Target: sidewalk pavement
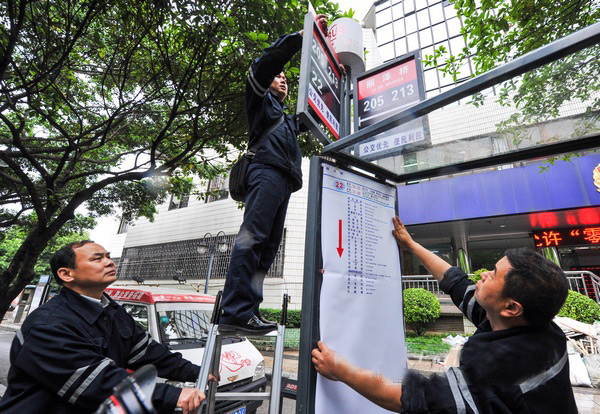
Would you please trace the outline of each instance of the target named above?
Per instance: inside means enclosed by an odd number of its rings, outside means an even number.
[[[600,414],[600,389],[596,388],[577,387],[573,387],[574,394],[579,412],[579,414]],[[444,372],[444,366],[440,364],[434,359],[409,357],[408,364],[409,369],[420,372],[425,375]],[[298,351],[285,351],[283,363],[283,377],[290,378],[297,380],[298,355]],[[265,369],[268,377],[271,376],[273,360],[273,352],[263,352],[265,359]]]

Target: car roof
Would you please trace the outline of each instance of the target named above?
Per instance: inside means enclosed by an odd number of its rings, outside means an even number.
[[[128,287],[113,286],[106,288],[105,292],[113,299],[117,301],[128,301],[152,304],[162,302],[176,302],[199,303],[207,303],[211,304],[215,303],[215,297],[210,295],[201,294],[194,291],[186,291],[182,290],[157,287],[132,288]]]

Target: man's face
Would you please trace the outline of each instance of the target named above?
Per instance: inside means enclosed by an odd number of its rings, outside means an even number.
[[[278,75],[277,75],[270,86],[271,92],[277,96],[281,103],[284,101],[287,95],[288,91],[287,79],[284,73],[282,72]]]
[[[74,249],[76,255],[75,260],[76,265],[75,269],[69,269],[69,275],[74,278],[72,283],[83,288],[92,288],[105,287],[116,281],[116,267],[108,252],[100,245],[94,243],[88,243],[80,247]]]
[[[481,280],[477,282],[474,296],[477,302],[485,309],[488,314],[492,313],[497,315],[504,307],[506,298],[502,294],[505,277],[511,268],[511,266],[506,256],[505,256],[496,263],[494,270],[482,273],[481,276]]]

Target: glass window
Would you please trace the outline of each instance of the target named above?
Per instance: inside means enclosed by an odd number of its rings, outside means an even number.
[[[408,50],[412,51],[420,49],[418,40],[418,36],[416,32],[407,36]]]
[[[395,57],[394,47],[394,43],[392,42],[382,46],[381,45],[379,49],[382,59],[384,62],[392,59]]]
[[[403,156],[404,166],[404,172],[407,173],[417,171],[418,169],[417,153],[408,153]]]
[[[431,89],[433,90],[428,90],[426,93],[426,98],[431,98],[440,94],[440,93],[439,89]]]
[[[393,40],[393,35],[392,24],[388,24],[388,25],[381,27],[377,29],[377,38],[378,44],[379,44],[387,43]]]
[[[123,216],[121,219],[117,233],[118,234],[120,234],[127,233],[130,222]]]
[[[400,3],[392,7],[392,10],[393,18],[396,19],[404,17],[403,5]]]
[[[435,68],[434,68],[424,72],[424,79],[426,91],[434,88],[438,88],[439,84],[438,85],[437,72]]]
[[[406,0],[403,2],[404,6],[404,14],[406,15],[409,13],[414,12],[415,8],[414,4],[414,0]]]
[[[461,26],[460,21],[458,18],[448,19],[447,21],[449,37],[453,37],[461,34]]]
[[[463,36],[460,36],[450,39],[450,45],[452,55],[456,55],[460,54],[465,46],[464,39],[461,37]]]
[[[379,11],[384,9],[390,5],[389,0],[385,0],[387,1],[382,1],[382,2],[376,5],[376,12],[380,12]]]
[[[158,310],[159,324],[159,330],[162,342],[169,345],[177,344],[203,342],[206,339],[210,322],[211,310],[187,309]]]
[[[416,11],[417,10],[421,10],[427,7],[427,0],[415,0]]]
[[[207,203],[224,199],[227,199],[229,194],[228,188],[226,184],[227,180],[225,175],[221,174],[216,177],[209,180],[207,188],[207,194],[206,201]]]
[[[140,327],[147,331],[148,329],[148,310],[146,305],[131,304],[125,303],[121,305]]]
[[[439,4],[441,5],[442,4],[442,0],[429,0],[428,2],[430,6],[432,5]]]
[[[392,21],[391,7],[386,9],[381,11],[382,12],[377,12],[376,17],[376,22],[377,26],[385,25],[386,24]]]
[[[406,24],[406,33],[409,34],[417,31],[416,13],[415,15],[414,13],[405,18]]]
[[[435,43],[448,39],[446,29],[444,23],[443,23],[433,26],[432,25],[433,38]]]
[[[169,204],[168,210],[178,209],[187,207],[188,205],[190,193],[181,196],[181,198],[174,194],[171,195],[171,198]]]
[[[425,57],[429,55],[433,55],[434,51],[434,50],[433,46],[429,46],[422,49],[421,54],[422,54],[422,58],[425,59]]]
[[[401,4],[402,2],[402,0],[392,0],[392,4],[394,5],[397,4]]]
[[[395,22],[394,23],[394,34],[396,39],[405,36],[406,32],[405,31],[404,23],[404,19],[400,19]]]
[[[429,27],[430,25],[428,10],[424,8],[424,10],[417,12],[418,27],[421,29]]]
[[[395,42],[396,52],[396,57],[401,56],[407,53],[408,51],[406,44],[406,38],[401,38]]]
[[[421,48],[429,46],[433,43],[431,29],[428,28],[420,31],[419,34]]]
[[[431,25],[436,24],[444,21],[444,16],[443,9],[441,4],[438,4],[429,8],[431,9],[429,9],[431,20]]]
[[[457,16],[456,11],[453,5],[450,7],[444,7],[444,11],[446,19],[449,19]]]

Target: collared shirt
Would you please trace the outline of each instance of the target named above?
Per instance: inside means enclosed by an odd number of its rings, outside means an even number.
[[[92,413],[113,392],[113,387],[128,376],[126,369],[136,370],[147,364],[153,364],[157,368],[159,376],[178,381],[196,381],[200,368],[183,359],[179,353],[172,353],[163,345],[151,339],[147,332],[137,325],[124,308],[105,295],[102,300],[107,303],[106,308],[69,289],[64,287],[61,293],[29,315],[16,335],[11,347],[10,356],[11,365],[8,376],[8,387],[0,403],[0,412],[19,414],[67,414]],[[151,400],[160,413],[172,413],[182,389],[163,384],[157,384]]]
[[[439,286],[450,295],[454,303],[478,328],[474,335],[465,344],[461,353],[460,366],[451,368],[442,375],[434,374],[428,378],[410,371],[403,381],[402,399],[403,413],[465,413],[513,413],[552,413],[571,414],[577,411],[569,376],[569,368],[565,336],[558,326],[552,322],[541,326],[521,326],[493,332],[484,310],[474,299],[475,286],[459,268],[453,266],[445,274]]]

